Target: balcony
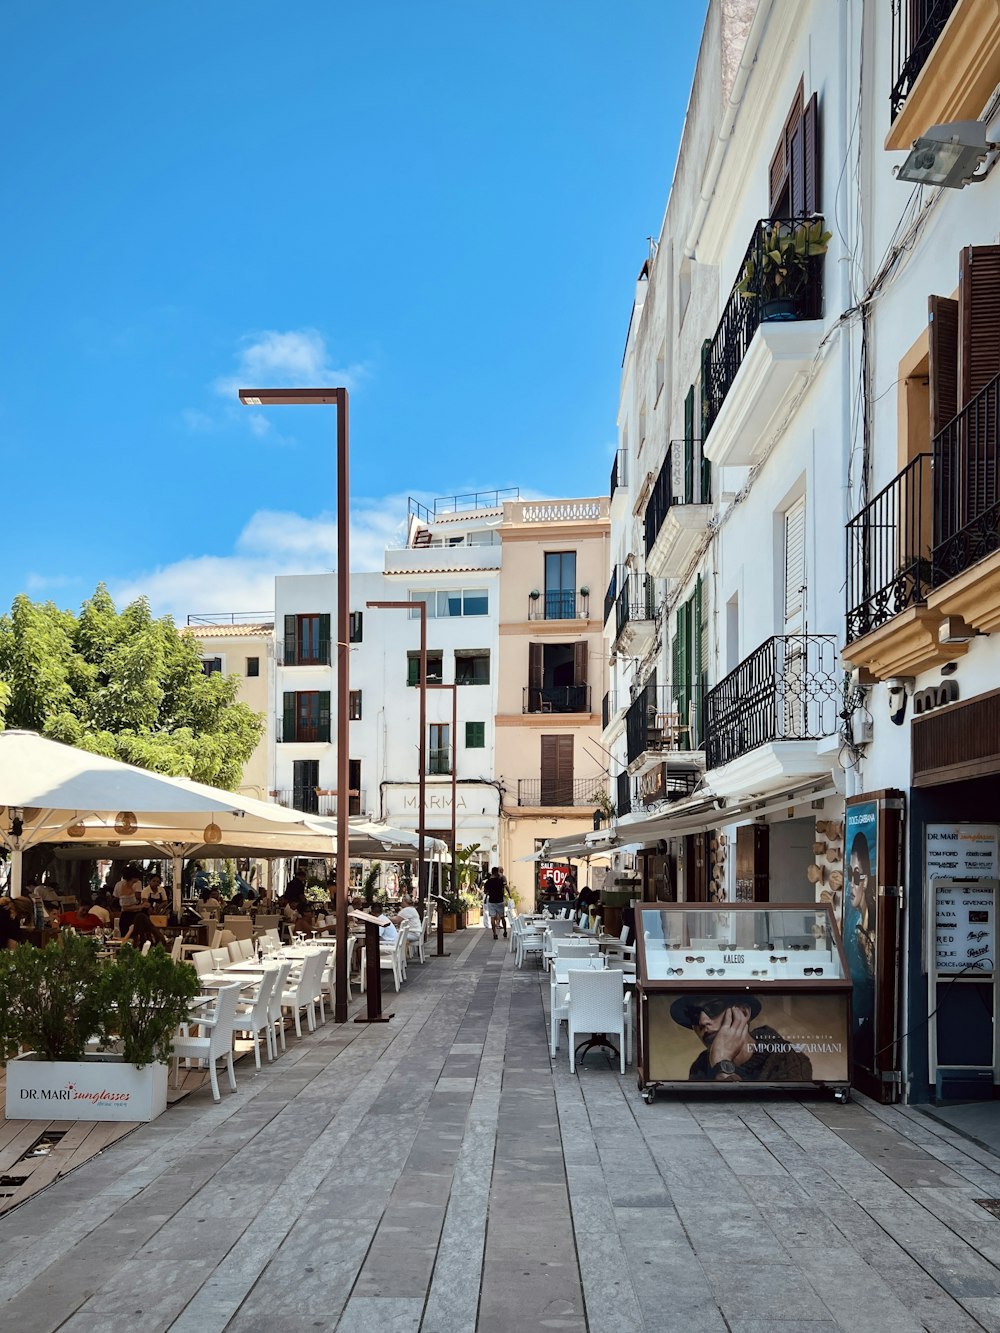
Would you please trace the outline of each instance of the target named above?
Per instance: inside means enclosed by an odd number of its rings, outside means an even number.
[[[890,100],[892,124],[884,143],[887,150],[908,150],[914,140],[936,124],[979,117],[1000,80],[1000,31],[995,0],[893,0],[891,88]]]
[[[675,704],[675,693],[666,686],[659,686],[649,683],[638,695],[625,713],[626,751],[629,774],[639,774],[664,761],[664,756],[669,754],[671,764],[701,772],[704,757],[700,750],[700,709],[697,694],[683,717]]]
[[[449,539],[397,548],[385,549],[383,572],[388,575],[416,573],[464,573],[475,574],[481,571],[499,570],[501,566],[501,549],[499,540],[485,544],[478,540],[469,540],[469,536],[484,537],[488,534],[468,534],[459,539]],[[496,537],[496,533],[489,533],[490,538]]]
[[[606,625],[616,602],[618,593],[619,572],[619,568],[614,566],[604,600],[604,608],[603,623]]]
[[[836,756],[819,756],[816,742],[835,734],[841,702],[841,680],[837,662],[837,639],[832,635],[774,636],[759,647],[705,696],[706,760],[713,788],[720,796],[747,796],[785,783],[790,779],[831,771]]]
[[[615,808],[617,817],[621,818],[631,814],[633,809],[633,803],[632,780],[626,770],[616,776]]]
[[[574,590],[564,591],[544,591],[528,598],[528,621],[559,621],[579,619],[585,620],[589,619],[589,593],[577,595]]]
[[[693,795],[702,777],[700,769],[685,767],[667,762],[661,762],[642,774],[638,780],[637,795],[638,802],[643,810],[682,799]]]
[[[314,721],[297,718],[287,722],[281,715],[275,719],[275,739],[277,743],[329,743],[331,739],[331,725],[329,719],[318,720]]]
[[[655,635],[655,618],[656,612],[653,579],[648,573],[623,573],[619,577],[615,601],[615,633],[611,649],[616,652],[624,652],[637,657],[643,656],[651,646]]]
[[[703,455],[718,466],[750,465],[762,458],[769,440],[813,362],[822,337],[824,226],[822,216],[808,219],[762,219],[756,225],[715,335],[703,354]],[[774,254],[782,255],[781,266],[774,264]]]
[[[670,444],[647,503],[644,521],[646,568],[655,577],[681,578],[706,529],[711,516],[710,467],[703,458],[701,441],[675,440]]]
[[[335,817],[337,812],[337,799],[334,793],[322,791],[314,787],[294,787],[271,792],[272,799],[279,805],[305,813],[326,817]],[[349,815],[353,816],[360,815],[364,807],[364,791],[352,790],[349,794]]]
[[[593,810],[606,789],[605,778],[601,777],[568,780],[552,778],[517,779],[517,806],[543,808],[556,806],[565,807],[581,807]]]
[[[523,705],[522,710],[524,714],[575,713],[581,714],[590,712],[591,687],[584,685],[558,686],[525,687],[523,693]]]
[[[620,447],[616,453],[610,476],[610,508],[611,516],[616,517],[628,510],[628,450]]]
[[[1000,375],[984,387],[934,439],[932,455],[919,455],[848,524],[847,642],[843,657],[881,680],[894,675],[913,675],[966,653],[972,632],[992,633],[1000,629]]]
[[[329,641],[322,641],[316,646],[312,646],[294,643],[286,643],[279,638],[276,647],[276,660],[278,665],[289,667],[322,667],[331,665],[331,645]]]

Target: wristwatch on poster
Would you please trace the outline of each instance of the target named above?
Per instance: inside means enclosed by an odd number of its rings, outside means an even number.
[[[715,1076],[721,1075],[732,1076],[737,1075],[737,1070],[735,1064],[729,1060],[721,1060],[714,1065],[713,1072]]]

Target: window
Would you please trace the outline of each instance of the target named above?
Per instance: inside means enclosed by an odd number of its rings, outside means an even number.
[[[573,806],[573,774],[574,740],[572,735],[541,736],[541,763],[540,802],[542,806]]]
[[[349,720],[361,720],[362,716],[362,690],[351,690],[349,693]]]
[[[545,619],[566,619],[575,617],[576,605],[576,552],[550,552],[545,555],[544,573],[545,585]]]
[[[349,788],[348,799],[348,815],[360,815],[362,812],[363,794],[362,790],[361,761],[356,759],[349,759],[348,784]]]
[[[429,728],[428,769],[428,775],[450,774],[451,770],[450,741],[450,724],[431,724]]]
[[[702,581],[699,574],[692,596],[678,607],[675,616],[675,631],[672,649],[672,693],[679,731],[681,748],[692,749],[700,748],[702,701],[704,696],[707,622],[704,616]]]
[[[283,693],[283,710],[281,739],[285,742],[329,742],[331,733],[330,722],[330,702],[331,696],[329,691],[300,691]]]
[[[260,661],[259,657],[247,657],[246,662],[246,677],[259,677],[260,673],[259,665]]]
[[[529,713],[548,713],[589,712],[590,692],[587,683],[588,645],[585,640],[574,643],[529,643],[528,686],[525,692],[525,711]]]
[[[202,659],[202,670],[205,675],[209,675],[218,673],[222,674],[223,666],[221,657],[210,658]]]
[[[814,92],[808,103],[804,105],[803,86],[800,82],[774,152],[769,169],[770,215],[774,218],[798,217],[819,211],[818,100]]]
[[[349,613],[349,643],[358,643],[362,642],[363,634],[363,612],[358,611]]]
[[[455,682],[459,685],[488,685],[490,680],[490,659],[488,650],[472,650],[463,652],[455,652]]]
[[[283,664],[287,666],[304,665],[324,665],[330,663],[330,635],[331,619],[329,614],[310,613],[295,615],[286,615],[284,619],[284,642]]]
[[[654,407],[658,405],[665,383],[665,342],[661,342],[659,350],[657,354],[655,371],[656,381]]]
[[[439,651],[427,653],[427,684],[441,684],[443,679],[443,654]],[[420,684],[420,654],[416,651],[408,651],[407,656],[407,685],[416,686]]]
[[[422,602],[426,604],[428,618],[450,618],[462,616],[488,616],[488,589],[458,589],[422,592],[411,592],[410,601],[414,603]],[[410,619],[417,619],[416,611],[410,613]]]
[[[293,786],[291,796],[291,804],[294,809],[307,813],[319,814],[319,802],[317,789],[319,785],[319,760],[294,760],[293,765]]]
[[[476,749],[485,748],[485,722],[465,722],[465,747],[468,749]]]

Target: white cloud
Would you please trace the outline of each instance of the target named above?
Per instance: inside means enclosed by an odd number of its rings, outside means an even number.
[[[192,556],[110,584],[110,591],[120,607],[140,596],[148,597],[155,614],[171,614],[182,624],[188,614],[229,611],[273,613],[274,579],[278,575],[328,572],[336,567],[337,529],[335,514],[324,513],[311,517],[291,512],[262,510],[252,515],[238,536],[232,554]],[[403,543],[407,495],[392,495],[380,498],[352,499],[350,564],[356,573],[383,569],[385,547]]]
[[[282,331],[268,330],[245,338],[239,351],[235,375],[221,377],[215,381],[216,391],[231,401],[240,387],[299,386],[344,386],[353,390],[368,371],[361,363],[339,368],[333,363],[324,336],[314,329]]]
[[[187,408],[180,413],[182,423],[187,430],[193,434],[212,433],[217,427],[217,421],[209,414],[197,409]]]

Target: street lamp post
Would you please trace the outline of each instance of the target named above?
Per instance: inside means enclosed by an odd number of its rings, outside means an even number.
[[[405,610],[409,612],[415,609],[419,612],[420,628],[419,669],[419,733],[418,756],[418,900],[422,916],[426,912],[427,884],[427,868],[425,864],[425,828],[426,766],[425,758],[426,736],[427,642],[427,606],[425,602],[374,600],[366,602],[368,608]]]
[[[429,684],[427,688],[433,690],[450,690],[452,694],[452,753],[451,760],[452,814],[451,829],[452,851],[452,893],[457,894],[458,876],[457,837],[457,707],[458,689],[457,684],[442,684]]]
[[[337,790],[336,841],[337,851],[336,930],[334,1020],[346,1024],[348,1017],[347,933],[347,899],[349,871],[349,642],[350,584],[349,553],[349,406],[347,388],[239,389],[239,400],[245,405],[259,407],[286,405],[334,405],[337,409],[337,517],[338,539],[337,572]]]

